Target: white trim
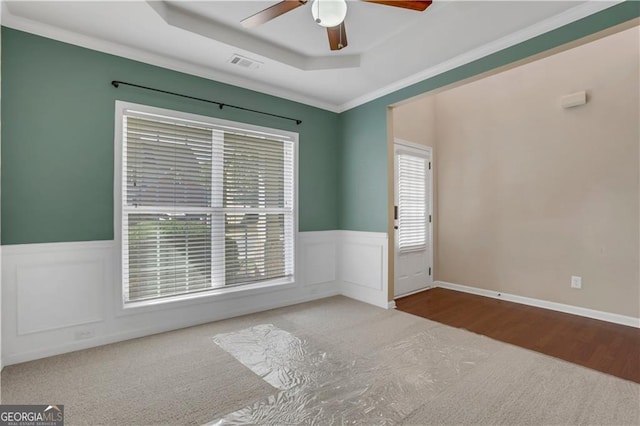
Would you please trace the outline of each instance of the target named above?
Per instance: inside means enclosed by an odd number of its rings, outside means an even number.
[[[396,309],[396,304],[395,300],[393,300],[388,302],[388,306],[387,309]]]
[[[586,308],[537,299],[484,289],[441,281],[435,281],[437,287],[498,299],[512,302],[566,313],[590,318],[633,327],[640,328],[640,318],[633,317]]]
[[[87,249],[87,245],[91,245],[92,249],[115,249],[115,242],[112,240],[93,240],[91,241],[55,242],[49,243],[10,244],[10,245],[1,245],[3,260],[8,257],[22,255],[30,255],[63,251],[82,251]]]
[[[434,288],[437,286],[435,280],[432,284],[424,288],[419,289],[414,291],[403,294],[402,295],[394,296],[394,301],[398,299],[400,299],[429,290]]]
[[[345,239],[351,238],[362,239],[362,238],[377,239],[383,238],[386,240],[387,237],[386,232],[382,233],[383,232],[358,231],[346,230],[340,230],[338,231],[334,231],[338,233],[340,238]]]
[[[173,70],[270,95],[337,113],[343,112],[437,75],[441,74],[491,54],[510,47],[616,5],[624,0],[609,0],[605,1],[588,1],[559,14],[504,37],[405,78],[341,104],[323,101],[317,98],[228,73],[157,54],[69,31],[11,14],[4,2],[2,6],[2,25],[12,28],[71,44]]]
[[[428,150],[430,155],[431,153],[432,147],[425,145],[405,140],[398,138],[394,138],[394,145],[400,145],[404,147],[416,150],[423,152]]]
[[[337,239],[342,232],[346,232],[348,231],[332,230],[325,231],[299,231],[299,235],[301,239],[312,239],[316,240],[318,239],[329,240],[333,240]]]
[[[115,311],[115,317],[125,317],[129,315],[136,315],[144,313],[163,312],[167,310],[180,308],[203,304],[225,301],[232,299],[256,296],[294,289],[298,284],[296,281],[277,281],[266,283],[258,283],[254,285],[235,286],[227,288],[214,288],[210,290],[194,293],[189,293],[171,297],[147,300],[140,302],[130,302]]]
[[[556,29],[621,3],[624,0],[589,1],[572,8],[562,13],[510,34],[506,36],[460,55],[417,73],[342,104],[337,108],[338,112],[343,112],[364,104],[422,81],[441,74],[492,54],[523,42]]]

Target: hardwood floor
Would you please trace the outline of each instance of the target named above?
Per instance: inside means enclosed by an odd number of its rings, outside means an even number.
[[[609,374],[640,383],[640,329],[500,300],[439,288],[434,288],[423,292],[396,300],[397,309],[409,313],[452,326],[469,330],[495,339],[539,352]]]

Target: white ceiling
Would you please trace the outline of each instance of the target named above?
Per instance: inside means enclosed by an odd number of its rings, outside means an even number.
[[[342,111],[420,80],[474,60],[614,5],[618,1],[437,1],[423,13],[349,0],[346,21],[348,46],[340,52],[329,51],[326,30],[313,21],[307,4],[258,27],[247,30],[240,25],[241,20],[277,2],[273,1],[95,1],[4,1],[2,13],[3,25],[99,50],[279,96],[334,111]],[[244,69],[227,62],[234,53],[259,61],[262,65],[257,69]]]

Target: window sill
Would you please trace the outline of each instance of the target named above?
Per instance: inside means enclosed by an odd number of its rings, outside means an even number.
[[[125,303],[127,304],[120,303],[117,316],[133,315],[165,310],[181,308],[193,305],[217,302],[237,298],[246,297],[290,289],[296,286],[295,279],[281,279],[267,282],[230,287],[226,288],[222,287],[199,293],[183,295],[154,300]]]

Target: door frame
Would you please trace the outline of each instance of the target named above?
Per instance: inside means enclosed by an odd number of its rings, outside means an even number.
[[[419,144],[394,137],[393,152],[393,203],[394,209],[393,223],[394,239],[393,250],[394,272],[394,293],[393,298],[406,296],[423,291],[431,287],[435,281],[434,248],[434,228],[435,218],[433,212],[433,205],[434,196],[433,192],[434,182],[433,178],[434,164],[433,148],[429,146]],[[427,223],[429,236],[427,245],[429,250],[428,260],[430,264],[431,270],[430,281],[428,282],[431,286],[399,296],[395,296],[395,284],[398,280],[398,250],[397,221],[395,217],[395,208],[398,204],[398,185],[397,154],[398,148],[409,152],[413,151],[419,154],[426,154],[429,159],[430,166],[427,172],[428,183],[427,187],[428,193],[428,206],[427,213],[430,217],[431,221]]]

